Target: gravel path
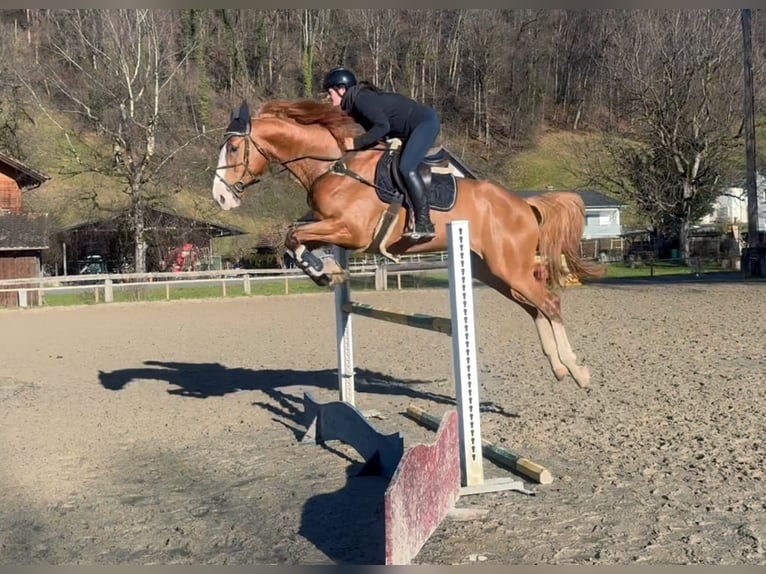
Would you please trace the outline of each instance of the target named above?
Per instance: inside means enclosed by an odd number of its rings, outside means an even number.
[[[337,398],[333,298],[328,295],[102,305],[82,307],[0,311],[0,549],[0,564],[165,564],[376,563],[383,553],[382,502],[385,481],[378,477],[355,477],[360,456],[341,443],[322,448],[299,445],[303,390],[324,401]],[[488,508],[488,515],[471,521],[445,520],[416,558],[417,563],[458,564],[480,559],[499,564],[606,564],[645,563],[766,564],[765,439],[764,283],[684,283],[603,284],[567,289],[562,303],[572,346],[594,375],[589,390],[578,389],[572,380],[555,381],[539,348],[533,324],[523,312],[488,289],[476,289],[483,437],[522,453],[550,469],[556,479],[549,485],[531,485],[536,497],[513,492],[461,498],[457,506]],[[400,414],[412,403],[438,416],[453,405],[450,341],[442,335],[355,317],[355,353],[359,376],[357,406],[385,414],[371,422],[383,432],[401,431],[407,444],[432,441],[434,434]],[[449,302],[446,290],[357,293],[355,299],[389,308],[448,316]],[[487,462],[486,473],[503,477],[509,473]]]

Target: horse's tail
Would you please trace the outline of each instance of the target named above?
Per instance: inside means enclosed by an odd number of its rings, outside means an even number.
[[[538,250],[547,271],[547,282],[554,287],[562,286],[568,275],[572,275],[579,280],[601,277],[605,271],[603,267],[585,260],[580,256],[580,246],[585,224],[585,206],[581,196],[572,192],[551,192],[527,198],[527,202],[540,213],[540,236]],[[562,262],[562,253],[565,260],[565,266]]]

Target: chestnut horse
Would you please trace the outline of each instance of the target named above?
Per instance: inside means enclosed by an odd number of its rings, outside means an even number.
[[[525,200],[489,181],[455,176],[457,192],[451,209],[430,212],[437,236],[421,244],[403,237],[404,217],[394,218],[379,245],[375,245],[389,206],[376,195],[375,168],[385,150],[345,151],[345,139],[359,133],[359,127],[348,114],[328,104],[308,100],[295,102],[278,100],[266,103],[252,118],[245,102],[233,115],[220,150],[212,192],[220,207],[227,210],[239,206],[246,189],[257,181],[271,163],[282,165],[305,187],[315,220],[289,229],[285,244],[300,267],[319,284],[332,285],[347,280],[347,273],[333,261],[319,259],[312,251],[331,244],[359,252],[387,252],[389,256],[440,251],[447,249],[446,223],[455,220],[469,220],[473,276],[524,308],[533,317],[542,348],[557,379],[562,380],[568,372],[582,388],[590,382],[589,368],[578,364],[564,328],[559,297],[555,292],[568,272],[581,279],[598,276],[598,269],[579,258],[579,243],[584,229],[584,204],[577,193],[553,192]],[[567,268],[561,266],[563,253]]]

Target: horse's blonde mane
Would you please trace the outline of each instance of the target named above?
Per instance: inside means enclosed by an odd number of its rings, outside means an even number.
[[[310,100],[291,101],[285,100],[273,100],[263,104],[258,113],[258,117],[272,116],[291,120],[302,125],[320,125],[330,132],[341,148],[345,150],[344,139],[357,135],[360,131],[360,127],[349,114],[329,104]]]

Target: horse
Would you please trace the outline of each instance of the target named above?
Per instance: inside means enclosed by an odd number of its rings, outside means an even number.
[[[211,195],[223,210],[239,207],[247,189],[256,183],[271,164],[278,164],[291,173],[304,188],[315,219],[311,222],[292,226],[286,233],[285,246],[297,263],[318,284],[332,287],[349,278],[333,259],[318,257],[313,251],[335,245],[356,252],[380,252],[394,258],[403,254],[444,251],[447,247],[447,222],[465,219],[469,221],[473,276],[520,306],[533,318],[543,351],[557,380],[570,374],[580,388],[587,387],[591,376],[587,366],[578,364],[565,330],[558,291],[568,273],[582,281],[600,275],[599,267],[580,258],[579,247],[585,222],[584,205],[580,196],[572,192],[552,192],[524,199],[488,180],[448,176],[454,184],[452,203],[442,210],[430,210],[437,236],[423,243],[402,236],[405,226],[405,206],[396,203],[392,219],[390,204],[380,197],[381,186],[375,183],[379,163],[390,149],[347,150],[345,143],[361,129],[348,114],[327,103],[310,100],[272,100],[265,103],[252,118],[246,101],[233,113],[221,145]]]

